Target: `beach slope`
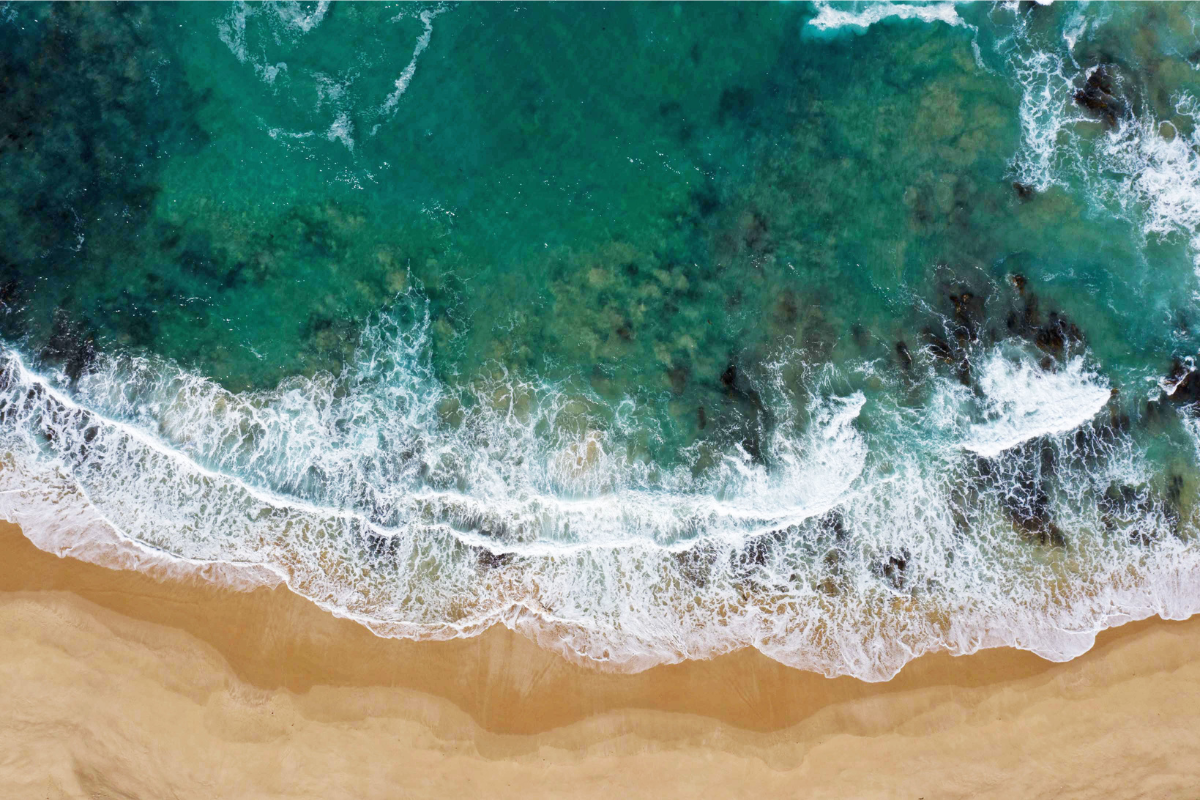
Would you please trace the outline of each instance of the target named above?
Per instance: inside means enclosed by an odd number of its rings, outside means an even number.
[[[351,621],[339,620],[284,589],[234,592],[197,582],[161,582],[143,574],[111,570],[37,551],[11,524],[0,530],[0,798],[181,798],[670,797],[935,798],[974,797],[1196,797],[1200,773],[1200,622],[1146,621],[1103,633],[1093,651],[1071,663],[1053,664],[1021,651],[995,650],[961,658],[938,655],[917,659],[891,681],[877,685],[798,672],[751,652],[620,676],[574,666],[503,629],[471,640],[427,644],[379,639]]]

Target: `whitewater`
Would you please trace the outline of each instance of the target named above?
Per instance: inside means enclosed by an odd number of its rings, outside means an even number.
[[[974,314],[971,295],[952,288],[955,312],[933,310],[916,292],[904,302],[929,311],[937,326],[885,342],[893,358],[839,357],[787,336],[753,369],[732,360],[718,381],[731,413],[720,421],[711,406],[664,412],[644,395],[603,396],[585,381],[539,379],[504,364],[464,373],[436,368],[434,301],[410,268],[388,273],[388,297],[361,327],[341,369],[287,377],[271,389],[229,389],[202,371],[138,348],[100,352],[76,375],[12,336],[0,348],[0,511],[44,551],[168,577],[196,575],[239,589],[280,585],[383,636],[422,639],[464,638],[501,624],[576,662],[624,673],[751,648],[791,667],[881,682],[923,653],[1017,646],[1058,662],[1084,653],[1102,629],[1151,616],[1182,620],[1200,610],[1200,559],[1195,512],[1179,495],[1200,447],[1200,428],[1182,390],[1195,362],[1183,357],[1169,381],[1155,365],[1110,370],[1086,339],[1090,319],[1039,318],[1032,285],[1006,267],[994,272],[974,285],[990,312],[1011,300],[1025,315]],[[1005,172],[1020,202],[1082,191],[1094,224],[1131,233],[1137,286],[1165,279],[1156,258],[1179,242],[1200,266],[1200,105],[1185,91],[1157,104],[1134,97],[1107,121],[1076,102],[1076,93],[1109,78],[1075,59],[1077,43],[1107,25],[1105,14],[1074,19],[1061,35],[1038,30],[1035,14],[1008,3],[987,12],[1000,35],[954,4],[818,6],[795,37],[864,37],[916,25],[969,38],[975,63],[1016,91],[1019,138]],[[304,125],[258,119],[264,144],[305,151],[336,143],[339,157],[358,159],[406,118],[457,9],[440,6],[393,19],[416,37],[398,44],[404,66],[359,95],[357,67],[327,74],[268,58],[268,44],[312,40],[337,21],[337,9],[323,2],[311,11],[280,5],[262,34],[258,7],[232,6],[213,35],[262,91],[282,96],[305,75],[314,93],[295,101]],[[775,257],[773,234],[755,213],[743,212],[721,247],[754,251],[755,269]],[[332,224],[299,219],[308,247],[333,262]],[[673,414],[708,431],[662,458],[675,436],[662,421]],[[744,95],[731,90],[719,105],[723,118],[753,119]],[[638,301],[689,285],[663,272]],[[613,327],[616,342],[635,338],[624,317]],[[331,213],[328,218],[355,230],[367,222]],[[1114,98],[1131,81],[1113,66]],[[606,288],[607,275],[597,267],[584,280]],[[937,189],[949,216],[960,200]],[[645,279],[632,255],[620,267]],[[859,336],[848,322],[837,345]],[[455,318],[464,338],[475,321]]]
[[[0,404],[6,460],[0,475],[0,515],[18,523],[40,547],[113,566],[197,570],[240,587],[281,582],[334,613],[358,620],[380,635],[425,638],[463,637],[503,623],[572,658],[626,671],[753,646],[790,666],[881,681],[922,652],[1010,645],[1062,660],[1085,651],[1103,627],[1153,614],[1177,619],[1195,612],[1197,555],[1176,516],[1147,490],[1151,470],[1128,436],[1103,424],[1109,391],[1079,356],[1047,372],[1019,344],[982,353],[984,397],[930,370],[927,401],[916,407],[897,407],[878,395],[871,435],[856,427],[866,397],[833,395],[827,369],[812,374],[802,407],[806,425],[787,424],[796,404],[777,392],[778,422],[771,433],[767,468],[735,446],[698,478],[688,462],[671,471],[626,457],[620,417],[570,419],[572,400],[550,386],[489,385],[454,425],[438,416],[450,394],[425,368],[422,300],[414,292],[365,332],[356,363],[338,378],[292,379],[273,391],[238,395],[167,363],[132,357],[108,359],[68,391],[63,376],[38,375],[10,351],[5,357]],[[1066,547],[1033,547],[1014,532],[1044,514],[1070,538]],[[1026,525],[1026,537],[1046,536],[1036,521]],[[1113,502],[1110,486],[1135,487]]]

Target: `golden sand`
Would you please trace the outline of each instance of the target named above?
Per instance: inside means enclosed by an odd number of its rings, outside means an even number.
[[[573,665],[502,629],[462,642],[420,643],[379,639],[353,622],[339,620],[283,588],[240,593],[198,583],[161,582],[140,573],[110,570],[38,551],[12,526],[0,526],[0,798],[322,798],[593,797],[946,798],[1200,798],[1200,621],[1137,623],[1102,635],[1094,651],[1068,664],[1052,664],[1027,653],[999,649],[961,658],[938,655],[917,659],[889,683],[871,684],[798,672],[752,652],[655,669],[636,675],[609,675]]]

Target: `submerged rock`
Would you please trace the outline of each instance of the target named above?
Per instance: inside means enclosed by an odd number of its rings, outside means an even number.
[[[875,565],[875,572],[896,591],[903,591],[909,582],[908,571],[912,553],[906,548],[902,548]]]
[[[497,554],[485,548],[481,547],[477,549],[477,564],[480,569],[486,571],[499,568],[507,565],[513,561],[513,554],[506,552]]]
[[[984,299],[966,290],[956,294],[950,294],[949,298],[954,308],[954,318],[958,325],[955,334],[963,345],[968,340],[973,342],[978,340],[978,331],[985,316]]]
[[[1160,509],[1146,490],[1140,491],[1130,485],[1119,485],[1114,483],[1110,485],[1099,501],[1102,519],[1106,528],[1111,532],[1127,527],[1129,543],[1144,546],[1152,545],[1159,538],[1157,526],[1152,524]]]
[[[70,380],[74,382],[94,368],[97,355],[94,338],[90,333],[84,333],[79,326],[72,322],[64,310],[60,309],[55,312],[52,333],[41,352],[42,359],[61,365]]]
[[[1127,105],[1114,94],[1115,84],[1111,65],[1099,64],[1090,72],[1083,86],[1075,91],[1073,97],[1076,104],[1094,113],[1111,126],[1115,126],[1118,119],[1126,115],[1128,111]]]
[[[1027,537],[1044,546],[1063,547],[1067,544],[1063,533],[1051,519],[1049,495],[1042,481],[1036,480],[1031,476],[1023,476],[1015,491],[1005,493],[1002,497],[1002,503],[1016,529]]]
[[[710,542],[700,542],[687,549],[679,552],[672,553],[672,559],[679,575],[690,584],[699,588],[706,588],[712,580],[712,572],[717,562],[718,554],[716,547]]]
[[[817,587],[819,591],[831,597],[842,593],[845,572],[844,561],[844,546],[849,538],[842,514],[839,510],[835,509],[828,512],[817,521],[816,528],[821,535],[832,539],[822,559],[823,576]]]
[[[1043,324],[1039,299],[1037,295],[1027,290],[1027,282],[1023,275],[1012,275],[1010,279],[1024,303],[1010,312],[1006,320],[1006,326],[1010,333],[1030,341],[1043,352],[1060,359],[1072,346],[1085,341],[1082,331],[1070,318],[1058,311],[1051,311]]]
[[[722,373],[719,380],[728,398],[741,407],[742,418],[738,425],[737,440],[742,448],[755,463],[764,463],[762,448],[762,438],[765,426],[770,424],[771,416],[760,394],[740,371],[735,363],[731,362]]]
[[[949,364],[953,364],[955,360],[955,355],[953,350],[947,341],[931,329],[927,329],[924,333],[926,341],[926,349],[937,359]]]
[[[1057,312],[1050,312],[1048,323],[1037,330],[1034,339],[1035,344],[1044,351],[1055,356],[1061,356],[1068,346],[1083,341],[1083,336],[1077,325]]]
[[[368,553],[372,561],[393,561],[398,548],[398,543],[395,537],[372,534],[366,534],[365,541]]]
[[[961,351],[931,329],[926,329],[923,334],[926,341],[925,348],[937,359],[946,364],[954,366],[960,383],[968,387],[971,383],[970,365],[965,352]]]

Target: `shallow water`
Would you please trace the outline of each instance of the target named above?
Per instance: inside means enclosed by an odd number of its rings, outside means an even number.
[[[1186,617],[1200,604],[1196,508],[1200,375],[1194,376],[1200,259],[1200,8],[1192,4],[431,6],[327,5],[5,6],[0,11],[2,277],[1,510],[42,546],[105,561],[222,565],[221,580],[277,581],[386,635],[450,638],[503,622],[572,657],[629,670],[751,646],[794,666],[881,680],[920,652],[1011,644],[1063,659],[1084,651],[1099,628],[1152,614]]]

